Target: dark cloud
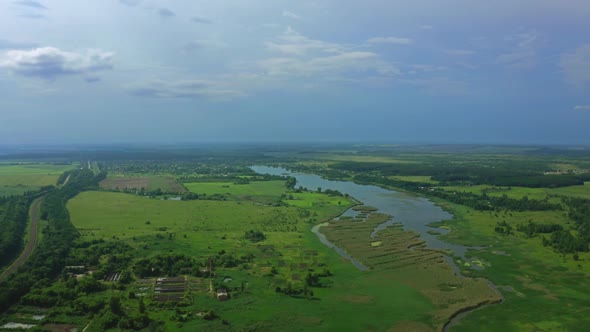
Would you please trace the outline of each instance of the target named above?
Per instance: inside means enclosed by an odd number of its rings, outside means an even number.
[[[172,11],[169,9],[165,8],[161,8],[158,10],[158,14],[163,18],[168,18],[176,16],[176,14]]]
[[[206,18],[200,17],[193,17],[192,16],[191,21],[195,23],[206,24],[211,24],[214,22]]]
[[[37,1],[29,0],[18,0],[20,1],[15,1],[12,3],[22,6],[30,7],[38,9],[48,9],[44,5]]]
[[[95,83],[101,81],[101,78],[100,77],[92,76],[88,76],[83,79],[88,83]]]
[[[45,47],[28,50],[15,50],[7,51],[0,59],[0,67],[8,68],[17,74],[25,76],[42,78],[52,80],[60,76],[71,75],[84,75],[88,77],[93,77],[92,73],[113,68],[113,53],[105,52],[97,50],[91,50],[81,53],[66,52],[54,47]]]

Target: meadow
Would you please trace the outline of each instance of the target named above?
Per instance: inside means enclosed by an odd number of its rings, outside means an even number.
[[[64,171],[72,169],[77,165],[61,165],[42,163],[6,163],[0,163],[0,196],[7,196],[20,195],[27,191],[31,191],[36,190],[43,186],[56,185],[58,178]]]
[[[434,316],[437,308],[430,297],[414,285],[408,287],[407,282],[414,269],[409,268],[406,277],[395,277],[391,271],[378,270],[362,272],[318,241],[310,231],[311,226],[334,217],[355,203],[350,199],[313,192],[289,193],[283,181],[269,181],[238,185],[215,183],[188,184],[189,188],[198,193],[227,194],[235,199],[223,201],[198,200],[184,201],[159,200],[131,194],[93,191],[82,193],[68,203],[73,222],[85,240],[99,240],[123,241],[134,248],[134,257],[148,257],[161,253],[185,254],[203,261],[223,251],[230,254],[255,256],[252,262],[231,269],[216,265],[217,283],[222,284],[224,279],[231,278],[226,288],[245,285],[245,291],[235,291],[228,302],[220,302],[210,296],[204,286],[190,294],[191,301],[186,311],[197,312],[212,310],[223,319],[211,321],[195,318],[179,323],[169,319],[171,310],[154,305],[149,307],[150,315],[165,322],[170,330],[198,330],[225,331],[230,328],[221,321],[230,322],[232,328],[293,331],[310,330],[367,330],[384,331],[394,328],[411,328],[429,331],[443,319]],[[331,276],[321,278],[324,285],[312,288],[314,296],[306,299],[303,295],[289,296],[276,292],[276,287],[302,287],[306,275],[328,269]],[[267,237],[263,242],[253,243],[244,238],[244,233],[250,229],[261,230]],[[285,205],[275,206],[260,205],[259,201],[269,197],[279,199]],[[124,299],[131,308],[137,306],[136,301]],[[131,288],[140,293],[141,284],[137,284]]]
[[[586,252],[578,253],[580,259],[574,260],[570,254],[565,259],[559,254],[544,246],[539,235],[529,238],[518,232],[512,235],[502,235],[494,231],[494,226],[499,222],[505,220],[511,224],[525,223],[531,220],[542,223],[557,222],[567,226],[568,221],[562,212],[511,212],[501,213],[477,211],[463,206],[438,201],[442,205],[452,211],[455,216],[454,220],[440,224],[453,230],[449,234],[442,237],[449,242],[485,246],[484,250],[470,251],[469,260],[480,262],[483,269],[473,269],[464,261],[457,259],[457,264],[463,268],[462,274],[469,276],[485,277],[494,282],[506,298],[505,303],[472,312],[453,328],[454,331],[517,331],[528,330],[551,331],[580,331],[590,329],[590,321],[588,317],[588,304],[590,300],[590,285],[586,282],[590,269],[590,254]],[[537,314],[543,312],[542,318]]]
[[[253,200],[264,202],[276,202],[281,200],[281,196],[286,193],[285,181],[252,181],[246,184],[238,184],[230,182],[200,182],[184,183],[184,186],[190,191],[196,194],[203,195],[226,195],[234,200]]]
[[[100,183],[101,188],[111,190],[118,190],[123,191],[127,190],[151,192],[155,191],[159,189],[163,192],[170,193],[182,193],[187,191],[187,189],[177,182],[174,177],[161,175],[136,175],[124,174],[118,173],[120,174],[109,174],[106,179]]]

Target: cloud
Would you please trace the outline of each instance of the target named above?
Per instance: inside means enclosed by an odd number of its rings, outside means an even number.
[[[313,52],[317,51],[327,53],[334,53],[343,52],[344,48],[338,44],[308,38],[302,35],[290,27],[288,27],[286,31],[274,41],[266,43],[267,49],[278,52],[291,55],[302,55],[309,52]]]
[[[576,105],[574,108],[574,110],[590,110],[590,105]]]
[[[170,81],[154,80],[154,81],[127,86],[128,91],[132,94],[141,97],[157,98],[174,99],[178,98],[199,99],[203,98],[216,101],[226,101],[241,97],[248,95],[242,91],[232,88],[220,82],[209,80],[190,80]]]
[[[373,72],[382,75],[389,75],[398,74],[399,70],[391,65],[381,60],[377,54],[370,52],[351,51],[335,55],[309,58],[272,58],[263,60],[259,62],[259,66],[264,70],[267,75],[272,75],[315,76],[325,77],[325,75],[339,75],[346,74],[357,75],[366,72]]]
[[[527,50],[519,52],[509,53],[498,55],[495,61],[499,64],[512,68],[521,68],[525,69],[534,67],[536,64],[535,60],[536,56],[536,52],[531,50]]]
[[[410,44],[414,41],[413,40],[408,38],[403,38],[395,37],[389,36],[391,37],[376,37],[368,39],[367,42],[371,44]]]
[[[172,11],[170,9],[164,8],[160,8],[158,11],[158,15],[163,18],[170,18],[176,16],[176,14]]]
[[[288,11],[283,11],[282,14],[283,17],[292,18],[290,19],[300,20],[301,18],[302,17],[292,12]]]
[[[224,48],[230,46],[226,43],[218,40],[195,40],[188,43],[183,46],[183,50],[188,53],[194,52],[200,50],[211,49]]]
[[[536,67],[537,50],[537,46],[539,39],[537,32],[533,30],[532,31],[512,35],[505,38],[507,41],[514,44],[511,51],[506,53],[501,54],[496,57],[496,63],[509,68],[530,69]]]
[[[142,0],[119,0],[119,2],[125,5],[130,6],[134,6],[138,5],[141,1]]]
[[[590,44],[583,45],[578,48],[572,53],[565,53],[561,55],[559,65],[564,76],[566,82],[577,87],[583,87],[590,83]]]
[[[273,52],[282,53],[281,57],[271,57],[257,62],[258,69],[264,70],[265,75],[278,76],[317,76],[323,79],[329,76],[340,76],[344,75],[355,76],[364,75],[368,73],[388,76],[398,74],[399,70],[382,59],[377,53],[360,50],[361,46],[339,44],[308,38],[289,27],[286,31],[273,41],[267,43],[267,49]]]
[[[19,5],[33,8],[38,9],[48,9],[44,5],[37,1],[29,0],[22,0],[18,1],[14,1],[13,3]]]
[[[43,47],[29,50],[11,50],[6,52],[0,56],[0,68],[7,68],[18,74],[31,77],[37,77],[45,79],[54,79],[60,76],[69,75],[82,75],[86,76],[92,73],[113,68],[113,53],[99,50],[89,50],[79,53],[63,51],[54,47]]]
[[[431,72],[447,70],[448,68],[443,66],[439,66],[423,64],[413,64],[415,65],[410,65],[409,67],[415,70],[418,70],[424,72]]]
[[[38,45],[34,43],[24,42],[15,42],[7,40],[1,39],[0,40],[0,50],[9,50],[28,49],[33,48],[37,46]]]
[[[193,17],[192,16],[191,21],[195,23],[206,24],[211,24],[214,22],[206,18],[200,17]]]
[[[96,76],[88,76],[83,79],[88,83],[95,83],[101,81],[101,78]]]

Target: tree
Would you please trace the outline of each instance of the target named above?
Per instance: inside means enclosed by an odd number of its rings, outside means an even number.
[[[145,313],[146,309],[143,299],[144,298],[140,298],[139,301],[139,310],[141,314]]]
[[[117,296],[112,296],[109,303],[110,308],[112,313],[116,315],[122,315],[124,314],[120,298]]]

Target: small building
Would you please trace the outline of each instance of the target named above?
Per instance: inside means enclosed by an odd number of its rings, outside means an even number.
[[[219,301],[225,301],[229,299],[229,297],[226,289],[218,289],[217,292],[217,297]]]

